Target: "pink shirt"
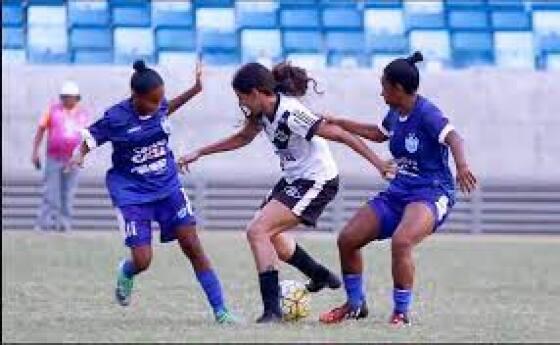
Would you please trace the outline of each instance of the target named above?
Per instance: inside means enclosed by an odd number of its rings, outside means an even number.
[[[68,161],[71,156],[74,149],[81,141],[81,137],[80,130],[84,128],[88,125],[89,115],[81,106],[77,105],[71,110],[65,109],[60,102],[50,106],[47,111],[41,119],[39,126],[48,129],[47,144],[47,156],[63,161]]]

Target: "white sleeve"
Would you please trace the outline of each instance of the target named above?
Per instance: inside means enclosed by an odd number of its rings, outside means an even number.
[[[321,117],[314,114],[303,106],[299,106],[289,110],[290,113],[288,117],[286,122],[291,131],[300,135],[308,140],[312,138],[320,124],[322,120]]]

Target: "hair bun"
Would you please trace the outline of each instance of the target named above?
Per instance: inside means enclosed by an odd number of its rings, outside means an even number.
[[[417,51],[412,54],[412,55],[407,58],[406,57],[407,62],[408,62],[413,65],[424,60],[424,58],[422,54],[418,51]]]
[[[142,60],[138,60],[134,62],[133,67],[135,71],[140,72],[147,70],[147,68],[145,62]]]

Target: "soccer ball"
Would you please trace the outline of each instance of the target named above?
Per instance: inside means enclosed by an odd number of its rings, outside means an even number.
[[[281,304],[283,319],[287,321],[295,321],[304,318],[310,314],[310,295],[303,283],[292,280],[284,280],[280,282]]]

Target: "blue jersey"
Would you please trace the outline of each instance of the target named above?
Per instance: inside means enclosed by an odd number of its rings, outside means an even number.
[[[398,173],[391,183],[388,190],[396,192],[429,189],[436,188],[444,191],[450,198],[454,199],[454,181],[448,163],[449,149],[444,143],[445,137],[453,128],[438,108],[422,96],[418,95],[415,105],[411,113],[406,117],[402,117],[396,109],[391,109],[384,119],[380,128],[386,135],[390,137],[389,144],[390,151],[398,166]]]
[[[134,110],[131,99],[127,99],[111,107],[105,112],[104,116],[83,132],[87,144],[90,149],[110,141],[113,147],[112,166],[107,173],[106,179],[107,187],[114,204],[120,207],[122,206],[147,203],[165,198],[179,188],[180,184],[173,154],[168,144],[170,131],[170,126],[168,120],[168,102],[164,100],[157,111],[150,116],[141,116]]]

